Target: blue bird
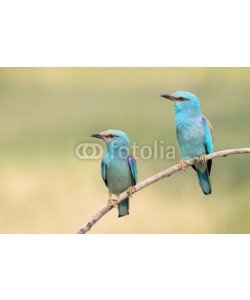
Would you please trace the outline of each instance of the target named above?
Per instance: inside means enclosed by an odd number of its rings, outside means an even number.
[[[193,168],[197,173],[200,186],[204,194],[207,195],[211,194],[212,190],[210,178],[210,174],[212,165],[212,160],[206,161],[205,155],[213,152],[213,146],[212,127],[207,118],[202,115],[199,100],[194,94],[182,91],[179,91],[171,95],[167,94],[161,95],[161,97],[171,100],[174,104],[175,112],[175,122],[177,138],[181,151],[183,159],[186,160],[196,157],[200,157],[200,161],[193,166]],[[185,162],[182,160],[179,164],[181,169],[185,169]]]
[[[123,192],[127,190],[128,194],[128,198],[119,203],[118,206],[119,217],[125,216],[129,214],[129,197],[134,191],[133,186],[135,186],[137,182],[138,175],[136,162],[134,158],[130,152],[130,146],[129,141],[127,136],[124,132],[116,130],[108,130],[97,134],[93,134],[92,137],[98,138],[103,140],[106,144],[106,151],[103,158],[101,165],[101,171],[102,177],[109,191],[109,198],[108,203],[110,207],[116,205],[112,202],[116,202],[112,198],[112,194],[116,195],[119,200],[119,195]]]

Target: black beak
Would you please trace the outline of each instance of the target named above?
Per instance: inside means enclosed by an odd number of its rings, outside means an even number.
[[[175,97],[170,94],[162,94],[161,97],[162,97],[169,100],[173,102],[175,101]]]
[[[102,139],[104,139],[104,137],[100,134],[99,133],[91,135],[91,137]]]

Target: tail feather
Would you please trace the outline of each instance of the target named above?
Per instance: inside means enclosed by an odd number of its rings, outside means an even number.
[[[196,169],[197,174],[199,179],[199,183],[202,190],[205,195],[208,195],[212,193],[212,188],[210,179],[209,174],[209,172],[208,167],[204,173],[203,173]]]
[[[126,199],[122,201],[122,202],[118,204],[118,210],[119,214],[118,217],[120,217],[125,216],[129,214],[129,198],[126,198]]]

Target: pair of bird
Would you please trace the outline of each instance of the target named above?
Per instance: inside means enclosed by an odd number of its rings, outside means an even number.
[[[160,96],[174,102],[176,133],[182,156],[184,160],[179,161],[180,170],[185,168],[185,161],[194,157],[200,157],[200,160],[192,166],[197,173],[201,189],[205,195],[209,195],[212,191],[210,179],[212,160],[206,161],[205,155],[213,152],[213,147],[212,128],[210,123],[207,118],[202,115],[199,100],[193,93],[179,91],[173,94],[165,94]],[[116,130],[108,130],[97,134],[93,134],[92,137],[99,138],[105,141],[107,147],[101,165],[101,171],[102,177],[109,191],[109,198],[108,202],[110,206],[115,206],[112,194],[116,195],[119,200],[119,195],[127,189],[128,197],[118,204],[118,218],[129,214],[129,198],[133,192],[133,186],[137,184],[138,175],[136,162],[130,151],[130,147],[128,137],[124,132]]]

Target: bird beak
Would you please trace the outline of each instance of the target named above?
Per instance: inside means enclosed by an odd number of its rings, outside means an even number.
[[[169,100],[173,102],[175,102],[175,97],[170,94],[162,94],[161,97],[162,97]]]
[[[102,139],[104,139],[103,135],[102,135],[98,133],[96,134],[91,135],[91,137]]]

